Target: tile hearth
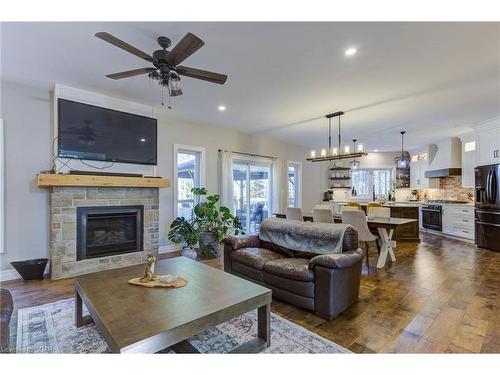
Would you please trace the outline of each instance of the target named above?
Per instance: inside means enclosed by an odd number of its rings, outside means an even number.
[[[145,258],[145,254],[152,253],[157,254],[159,245],[159,188],[119,188],[97,187],[52,187],[49,194],[50,216],[50,243],[49,247],[50,273],[51,279],[59,279],[98,271],[141,263]],[[93,206],[130,206],[133,205],[144,205],[143,251],[77,261],[77,208]]]

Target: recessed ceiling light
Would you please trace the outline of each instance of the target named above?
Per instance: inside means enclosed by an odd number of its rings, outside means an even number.
[[[357,53],[357,49],[355,47],[351,47],[345,50],[345,55],[348,56],[352,56],[356,54]]]
[[[219,105],[218,108],[218,110],[222,112],[226,110],[226,106],[224,105]]]
[[[379,150],[377,149],[372,150],[375,152],[379,152]]]
[[[141,142],[146,142],[146,138],[143,137],[141,138],[140,139]]]

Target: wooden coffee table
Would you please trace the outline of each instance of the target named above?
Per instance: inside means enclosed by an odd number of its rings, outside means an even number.
[[[82,315],[82,301],[90,312],[90,316],[105,339],[111,351],[116,353],[129,352],[153,353],[168,347],[177,352],[196,352],[196,349],[185,340],[209,328],[249,311],[257,309],[258,322],[257,337],[235,349],[234,352],[257,352],[270,346],[270,318],[271,290],[230,274],[184,257],[178,257],[159,261],[156,265],[156,274],[176,274],[190,281],[187,286],[176,289],[142,287],[128,284],[129,279],[142,276],[146,265],[140,265],[94,273],[76,277],[75,281],[76,301],[75,321],[77,328],[92,321]]]

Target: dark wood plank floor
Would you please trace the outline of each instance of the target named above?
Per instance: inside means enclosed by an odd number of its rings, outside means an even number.
[[[470,353],[500,353],[500,253],[475,248],[466,243],[438,236],[421,234],[422,243],[399,243],[396,252],[398,258],[397,262],[382,270],[376,270],[376,250],[371,248],[370,271],[364,265],[359,302],[332,321],[326,321],[309,312],[278,301],[273,301],[272,311],[318,334],[359,353]],[[2,283],[2,287],[9,289],[13,294],[16,309],[43,304],[73,296],[73,279],[56,281],[49,280],[28,282],[18,280]],[[214,259],[203,262],[222,269],[222,259]]]

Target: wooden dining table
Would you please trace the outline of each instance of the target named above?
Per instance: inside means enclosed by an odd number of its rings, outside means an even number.
[[[388,257],[395,263],[396,260],[394,249],[396,246],[396,241],[392,240],[393,235],[396,228],[407,225],[410,225],[419,220],[415,219],[392,218],[376,217],[367,216],[367,221],[368,227],[376,229],[379,234],[381,243],[380,252],[377,263],[377,268],[384,268]],[[334,223],[342,223],[342,217],[340,213],[333,213]],[[274,213],[274,217],[286,219],[286,215],[281,213]],[[308,215],[303,215],[303,220],[313,222],[313,217]]]

